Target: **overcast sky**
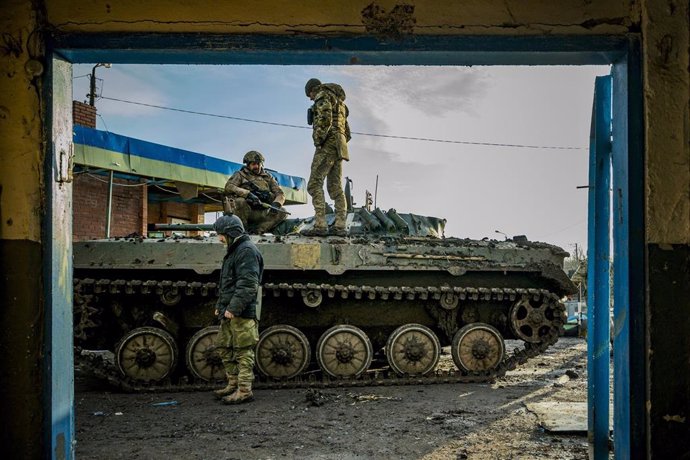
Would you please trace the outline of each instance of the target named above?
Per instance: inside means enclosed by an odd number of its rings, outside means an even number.
[[[446,236],[503,238],[495,230],[511,235],[525,234],[529,239],[557,244],[572,253],[574,242],[586,246],[587,190],[575,188],[587,184],[589,130],[595,76],[609,74],[609,67],[554,67],[282,66],[187,66],[115,65],[97,70],[99,96],[195,111],[306,127],[306,111],[311,103],[304,95],[304,84],[310,77],[341,84],[346,91],[350,125],[353,132],[483,143],[578,147],[574,150],[474,145],[385,138],[354,134],[349,146],[351,161],[344,164],[344,175],[353,179],[355,204],[363,205],[365,190],[374,191],[377,174],[379,179],[377,205],[381,208],[447,218]],[[267,159],[266,166],[284,173],[308,178],[313,149],[310,130],[261,124],[175,112],[97,98],[99,129],[238,162],[248,150],[260,150]],[[74,65],[74,99],[86,102],[91,65]],[[314,214],[310,204],[289,207],[296,218]]]

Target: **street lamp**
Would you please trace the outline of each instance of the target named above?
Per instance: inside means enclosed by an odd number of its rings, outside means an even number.
[[[111,63],[97,63],[93,68],[90,77],[90,91],[88,95],[89,97],[89,105],[95,106],[96,81],[95,72],[96,72],[96,68],[100,67],[111,68]]]
[[[508,240],[508,235],[505,233],[498,230],[495,230],[495,233],[502,234],[504,236],[505,240]]]

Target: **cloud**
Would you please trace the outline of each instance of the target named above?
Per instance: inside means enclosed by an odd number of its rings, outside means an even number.
[[[390,207],[404,207],[403,203],[419,193],[420,179],[425,183],[432,183],[428,179],[434,177],[437,167],[403,159],[395,152],[372,148],[357,144],[350,144],[350,155],[351,161],[344,164],[344,175],[353,179],[356,192],[356,201],[363,201],[365,189],[373,193],[376,187],[377,177],[379,181],[379,203],[386,203]]]
[[[407,66],[363,66],[361,67],[347,67],[342,69],[343,74],[353,79],[355,83],[353,91],[355,98],[364,100],[368,104],[378,107],[390,107],[393,101],[433,117],[442,117],[452,113],[461,113],[476,114],[477,104],[487,93],[490,86],[490,75],[485,69],[465,67]]]
[[[318,77],[325,81],[334,81],[343,85],[348,95],[346,102],[350,110],[349,120],[352,131],[357,133],[430,137],[445,137],[449,129],[444,128],[450,119],[458,121],[461,117],[476,117],[478,109],[487,97],[492,80],[491,74],[485,69],[464,67],[402,66],[358,66],[329,68],[327,73],[322,70]],[[353,142],[372,149],[390,149],[390,142],[380,137],[353,134]],[[395,154],[398,159],[402,156],[407,156],[403,150]],[[425,163],[436,162],[428,156]],[[457,134],[461,131],[456,127],[451,131]]]

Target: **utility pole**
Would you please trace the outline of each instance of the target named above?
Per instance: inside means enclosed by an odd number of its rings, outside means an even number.
[[[89,105],[95,106],[96,86],[96,68],[100,67],[111,68],[111,63],[99,63],[94,65],[92,71],[90,75],[90,90],[88,95],[89,99]]]
[[[111,168],[109,172],[108,193],[107,199],[106,214],[105,237],[110,238],[112,209],[112,200],[114,176],[114,172]],[[90,88],[88,96],[89,98],[89,105],[93,107],[95,106],[96,89],[96,69],[99,67],[111,68],[111,63],[98,63],[93,66],[90,76]]]

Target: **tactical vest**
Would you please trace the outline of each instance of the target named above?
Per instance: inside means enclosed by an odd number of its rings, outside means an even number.
[[[269,180],[266,176],[262,174],[256,175],[248,171],[241,170],[242,174],[241,175],[242,181],[239,186],[253,192],[260,191],[270,192],[270,185]]]

